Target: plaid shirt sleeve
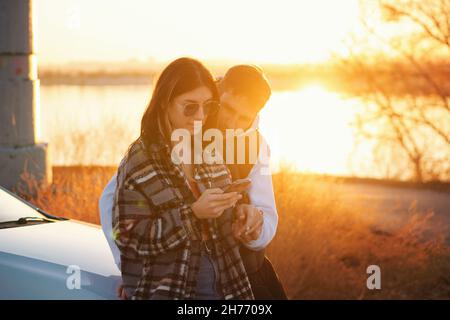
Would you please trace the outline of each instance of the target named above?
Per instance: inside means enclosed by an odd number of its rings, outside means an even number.
[[[189,214],[191,209],[187,204],[182,204],[177,208],[168,209],[164,212],[154,213],[147,199],[141,191],[131,182],[122,183],[118,178],[118,185],[116,189],[114,200],[113,219],[113,233],[114,239],[122,255],[132,258],[153,256],[161,254],[182,244],[188,237],[189,233],[182,222],[183,217]]]

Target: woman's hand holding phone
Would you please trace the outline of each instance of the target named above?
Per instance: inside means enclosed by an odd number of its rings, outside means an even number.
[[[242,197],[242,195],[236,192],[225,192],[219,188],[206,189],[199,198],[193,203],[191,207],[196,217],[200,219],[216,218],[220,216],[225,210],[234,206]]]

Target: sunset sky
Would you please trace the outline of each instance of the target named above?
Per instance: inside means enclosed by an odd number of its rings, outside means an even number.
[[[74,61],[122,61],[133,59],[145,61],[150,58],[163,61],[184,55],[194,56],[201,59],[251,61],[257,63],[299,63],[318,62],[326,60],[332,52],[339,52],[342,46],[341,40],[350,31],[355,29],[358,23],[359,9],[358,0],[316,0],[312,1],[288,0],[268,1],[264,0],[254,1],[229,0],[225,1],[211,0],[178,1],[168,0],[145,1],[141,0],[117,1],[105,0],[36,0],[35,7],[37,22],[37,41],[40,64],[56,64]]]

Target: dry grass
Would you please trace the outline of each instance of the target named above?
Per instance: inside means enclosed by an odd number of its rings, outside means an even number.
[[[55,215],[88,222],[96,224],[100,224],[98,201],[103,190],[109,180],[116,171],[116,167],[76,166],[62,167],[53,167],[53,184],[45,188],[38,188],[35,179],[27,174],[23,177],[26,182],[27,186],[21,190],[27,189],[27,193],[19,191],[20,195],[47,212]],[[31,193],[35,194],[31,197],[27,196]]]
[[[450,248],[445,244],[442,235],[436,234],[431,238],[423,239],[423,233],[428,229],[430,214],[421,214],[411,209],[410,218],[399,228],[393,232],[384,232],[376,227],[375,215],[367,214],[370,208],[359,208],[354,204],[343,205],[340,199],[339,183],[330,183],[284,170],[273,177],[280,220],[276,237],[268,249],[268,253],[291,299],[450,299]],[[39,190],[31,201],[43,209],[53,214],[99,224],[98,207],[98,200],[102,190],[117,168],[112,167],[55,167],[53,174],[54,180],[52,186]],[[373,264],[381,267],[381,290],[367,290],[366,285],[366,267]],[[33,187],[32,179],[28,178],[31,187]]]
[[[437,234],[425,241],[423,237],[428,228],[432,213],[422,214],[412,207],[408,221],[392,233],[380,230],[374,214],[370,214],[370,208],[360,207],[353,203],[343,204],[340,200],[339,183],[333,184],[313,178],[300,175],[292,175],[284,171],[274,177],[274,183],[280,220],[276,238],[269,248],[269,255],[285,285],[290,298],[298,299],[450,299],[450,251],[441,234]],[[366,268],[374,264],[381,267],[381,290],[368,290],[366,286],[367,277]]]

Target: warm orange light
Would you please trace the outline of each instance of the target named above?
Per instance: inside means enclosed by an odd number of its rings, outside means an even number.
[[[303,1],[281,0],[277,1],[241,0],[215,1],[204,0],[188,1],[131,1],[121,2],[80,0],[76,1],[51,1],[37,1],[38,37],[40,60],[44,63],[51,63],[86,60],[105,61],[135,59],[145,60],[151,57],[161,60],[169,60],[182,55],[189,55],[203,59],[222,59],[257,62],[286,63],[313,62],[326,60],[332,51],[340,51],[341,39],[358,24],[359,9],[358,0],[325,0]]]
[[[269,142],[273,155],[272,159],[275,165],[283,161],[290,163],[300,170],[324,173],[340,174],[348,172],[348,156],[351,152],[355,140],[350,122],[354,119],[354,109],[349,102],[343,99],[337,94],[328,91],[317,85],[312,85],[295,92],[279,93],[271,99],[266,109],[262,111],[261,122],[261,130]]]

